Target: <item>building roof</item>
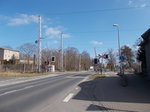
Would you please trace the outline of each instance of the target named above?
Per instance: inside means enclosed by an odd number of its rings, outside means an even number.
[[[140,36],[144,39],[144,40],[149,37],[150,37],[150,28]]]
[[[144,39],[143,40],[140,44],[140,46],[144,46],[146,44],[150,41],[150,28],[140,36]]]
[[[0,48],[0,49],[13,51],[18,52],[20,51],[16,50],[15,50],[7,48]]]

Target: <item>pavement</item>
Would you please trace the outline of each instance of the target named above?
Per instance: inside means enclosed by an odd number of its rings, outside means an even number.
[[[80,89],[81,89],[78,94],[75,95],[71,102],[74,103],[78,103],[74,106],[80,109],[82,108],[82,111],[80,110],[77,111],[80,112],[87,112],[85,111],[92,112],[96,112],[94,111],[103,112],[150,112],[150,82],[137,75],[129,74],[126,75],[128,80],[128,86],[124,87],[121,84],[121,80],[119,76],[112,72],[108,72],[110,73],[107,73],[107,77],[94,80],[86,81],[82,83],[79,84]],[[72,112],[77,112],[75,111],[69,110]]]
[[[95,85],[96,85],[94,95],[96,100],[99,101],[97,106],[98,106],[100,110],[103,109],[107,111],[114,112],[150,112],[150,82],[139,76],[134,74],[126,74],[128,82],[128,86],[127,87],[123,87],[121,84],[120,79],[121,78],[116,75],[112,73],[112,74],[103,79],[96,80]]]

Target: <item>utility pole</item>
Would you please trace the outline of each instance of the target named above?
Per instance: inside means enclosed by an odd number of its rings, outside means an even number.
[[[96,59],[97,56],[96,47],[94,47],[95,57]]]
[[[42,37],[41,32],[41,16],[39,14],[38,19],[39,25],[39,29],[38,42],[38,72],[41,72],[41,57],[42,55],[41,52],[42,54],[41,49],[41,41]]]
[[[79,54],[79,72],[81,69],[81,54]]]
[[[63,59],[63,33],[61,31],[61,72],[65,71],[63,69],[63,62],[64,64]]]
[[[119,57],[120,63],[119,61],[120,65],[120,75],[124,74],[124,72],[122,62],[120,59],[121,55],[122,56],[121,52],[120,41],[120,35],[119,28],[119,24],[113,24],[113,26],[117,28],[118,36],[118,47]]]

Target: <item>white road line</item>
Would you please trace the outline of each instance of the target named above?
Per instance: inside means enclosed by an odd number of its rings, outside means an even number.
[[[75,95],[72,93],[71,93],[62,101],[66,103]]]
[[[12,93],[19,91],[20,91],[34,87],[35,86],[30,85],[32,86],[28,86],[21,89],[15,90],[10,91],[2,93],[1,95],[0,93],[0,96],[6,95]]]
[[[86,78],[83,76],[68,76],[65,78]]]
[[[30,85],[32,86],[28,86],[23,89],[28,89],[33,87],[35,86]]]
[[[78,90],[80,88],[77,87],[74,89]]]
[[[12,93],[16,92],[18,90],[11,90],[13,91],[9,91],[2,94],[0,94],[0,96],[6,95]]]
[[[19,84],[20,83],[28,82],[28,81],[34,81],[34,80],[43,79],[48,77],[54,77],[54,76],[57,76],[57,74],[53,74],[53,75],[47,75],[47,76],[38,76],[38,77],[34,77],[29,79],[24,77],[25,78],[9,79],[9,80],[0,81],[0,87],[2,87],[2,86],[13,85],[13,84]],[[25,80],[22,80],[22,79],[25,79]],[[13,82],[10,82],[10,81],[13,81]],[[62,74],[63,75],[63,74]],[[59,75],[58,75],[59,76]],[[19,79],[19,80],[18,80]],[[16,80],[16,81],[15,80]],[[14,82],[15,81],[15,82]],[[9,82],[9,83],[8,83]]]

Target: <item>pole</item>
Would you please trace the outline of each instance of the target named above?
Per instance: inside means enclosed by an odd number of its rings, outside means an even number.
[[[96,47],[94,47],[95,57],[96,59],[97,56]]]
[[[63,69],[63,33],[61,33],[61,72],[65,71]]]
[[[117,25],[118,37],[118,46],[119,56],[121,56],[120,43],[120,36],[119,27]]]
[[[103,73],[103,69],[104,65],[103,67],[103,61],[104,57],[102,55],[102,59],[101,68],[101,74]]]
[[[118,47],[119,57],[119,61],[120,59],[120,58],[122,54],[121,53],[120,40],[120,35],[119,26],[117,26],[118,36]],[[124,74],[123,71],[122,64],[121,60],[119,63],[120,63],[120,75],[123,74]]]
[[[81,54],[79,54],[79,72],[81,69]]]
[[[39,30],[38,43],[38,72],[41,72],[41,37],[42,39],[41,30],[41,16],[39,14],[38,18],[39,22]]]

